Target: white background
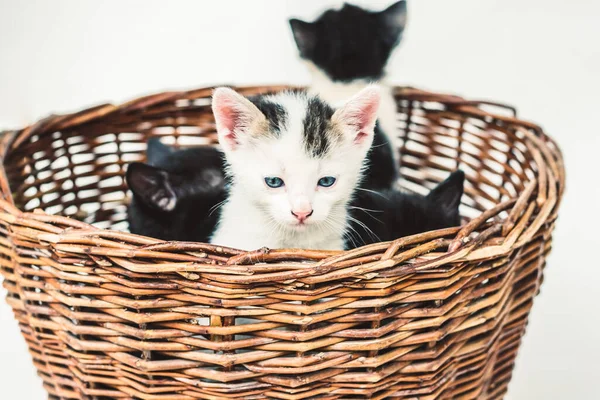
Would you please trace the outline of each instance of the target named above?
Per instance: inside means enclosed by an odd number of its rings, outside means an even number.
[[[512,399],[595,399],[600,357],[598,306],[600,267],[598,226],[599,135],[596,115],[600,113],[598,98],[600,91],[600,3],[593,0],[550,1],[536,0],[413,0],[409,2],[409,25],[404,42],[389,68],[394,83],[456,93],[472,98],[486,98],[517,105],[521,116],[539,123],[562,145],[567,167],[567,194],[563,203],[541,294],[536,300],[507,398]],[[54,0],[0,0],[0,128],[20,127],[52,112],[67,112],[104,102],[118,102],[156,91],[220,84],[306,83],[309,75],[298,61],[286,20],[290,16],[313,18],[325,5],[331,6],[341,3],[311,0],[219,1],[116,0],[108,1]],[[0,396],[4,399],[45,399],[8,305],[0,303]],[[388,1],[355,1],[380,10]]]

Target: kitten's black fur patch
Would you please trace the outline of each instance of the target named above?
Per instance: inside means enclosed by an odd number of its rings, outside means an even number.
[[[268,121],[272,130],[276,133],[280,133],[287,123],[287,113],[283,106],[261,96],[249,98],[249,100],[264,114]]]
[[[327,104],[316,97],[312,97],[308,99],[306,114],[303,123],[304,144],[306,152],[315,157],[322,157],[330,147],[330,138],[328,133],[331,123],[331,119],[334,113],[334,109]]]
[[[150,138],[147,143],[146,158],[148,165],[158,166],[162,163],[165,158],[176,151],[173,147],[165,145],[157,138]]]
[[[367,158],[367,163],[368,169],[365,171],[361,185],[362,188],[377,190],[386,190],[392,188],[398,178],[398,167],[394,160],[392,145],[389,143],[388,138],[377,123],[375,127],[375,131],[372,145]]]
[[[329,10],[325,12],[315,21],[311,23],[295,19],[289,21],[301,57],[311,61],[327,74],[333,81],[352,81],[356,79],[378,79],[383,76],[385,66],[392,51],[400,41],[405,26],[406,16],[406,1],[400,0],[381,12],[371,12],[354,5],[346,4],[339,10]]]
[[[174,150],[155,139],[151,139],[148,144],[147,156],[149,164],[133,163],[129,165],[126,177],[127,182],[134,195],[128,210],[128,218],[131,232],[166,240],[176,240],[208,242],[219,219],[220,210],[213,208],[226,198],[227,194],[222,155],[216,148],[203,147],[180,150]]]
[[[348,233],[347,248],[351,248],[382,241],[390,241],[402,237],[432,230],[456,226],[460,225],[459,205],[464,189],[464,172],[459,170],[452,174],[435,188],[426,196],[405,193],[395,190],[389,190],[376,193],[359,190],[351,204],[350,215],[354,220],[350,220],[350,229]]]

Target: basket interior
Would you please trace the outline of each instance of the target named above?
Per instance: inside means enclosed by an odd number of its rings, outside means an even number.
[[[110,112],[89,122],[72,124],[65,123],[38,135],[34,134],[10,150],[5,160],[5,168],[15,205],[22,210],[29,211],[39,208],[50,214],[58,214],[72,217],[105,229],[127,230],[126,211],[129,196],[124,178],[127,164],[136,161],[144,161],[147,138],[158,136],[166,143],[178,146],[216,145],[215,127],[210,107],[210,90],[199,94],[190,93],[189,98],[161,102],[147,106]],[[399,134],[401,138],[401,185],[408,190],[423,194],[457,168],[464,169],[467,177],[461,213],[467,220],[506,199],[516,197],[528,180],[536,175],[532,156],[517,132],[503,128],[502,124],[490,118],[454,110],[442,102],[414,100],[401,95],[397,97]],[[253,94],[262,90],[247,89],[246,94]]]

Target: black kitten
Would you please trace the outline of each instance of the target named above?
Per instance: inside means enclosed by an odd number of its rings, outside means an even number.
[[[131,232],[164,240],[174,240],[208,242],[219,218],[218,204],[227,198],[227,184],[223,170],[223,161],[221,153],[214,148],[202,147],[179,150],[175,150],[161,143],[156,137],[148,141],[147,160],[149,165],[141,163],[131,163],[128,168],[126,178],[129,187],[134,194],[128,210],[128,218]]]
[[[339,10],[328,10],[312,23],[296,19],[288,20],[301,58],[308,62],[313,78],[308,90],[334,106],[338,106],[363,86],[371,82],[378,82],[383,89],[372,151],[368,159],[370,167],[365,177],[363,187],[378,190],[390,189],[397,181],[399,161],[398,149],[400,145],[398,138],[397,123],[397,108],[393,93],[393,88],[385,85],[385,67],[393,51],[400,41],[405,27],[407,10],[406,1],[401,0],[382,11],[376,12],[369,11],[357,6],[346,4]]]
[[[425,196],[404,193],[396,190],[390,190],[379,193],[359,190],[350,208],[350,230],[348,234],[347,247],[351,248],[382,241],[390,241],[398,238],[432,230],[456,226],[460,225],[459,205],[464,189],[464,172],[460,170],[454,172]]]
[[[357,6],[345,3],[340,10],[328,10],[312,23],[296,19],[289,20],[301,57],[312,62],[334,81],[353,81],[357,79],[380,80],[384,75],[385,66],[393,50],[400,41],[405,27],[406,19],[406,1],[400,0],[381,12],[375,12],[369,11]]]

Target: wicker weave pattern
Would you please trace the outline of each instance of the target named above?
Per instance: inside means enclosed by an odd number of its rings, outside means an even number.
[[[105,105],[70,115],[52,116],[30,127],[3,135],[0,147],[4,168],[0,177],[0,231],[0,264],[8,299],[51,399],[267,399],[354,399],[417,398],[422,399],[501,398],[506,390],[533,298],[538,292],[564,185],[564,171],[560,151],[538,126],[517,119],[512,108],[402,87],[396,90],[403,141],[401,170],[407,187],[431,187],[459,166],[468,173],[462,211],[468,222],[462,227],[430,232],[345,252],[327,252],[294,250],[258,251],[250,253],[198,243],[165,242],[122,232],[126,197],[123,169],[128,162],[142,160],[148,136],[169,135],[178,145],[211,144],[216,140],[209,104],[210,87],[193,91],[164,93],[142,98],[119,106]],[[239,89],[245,95],[275,91],[282,87],[252,87]]]

